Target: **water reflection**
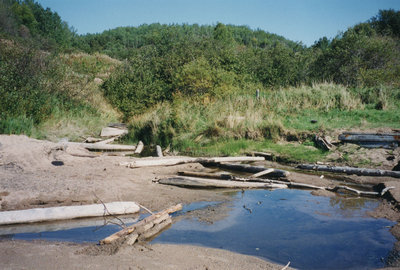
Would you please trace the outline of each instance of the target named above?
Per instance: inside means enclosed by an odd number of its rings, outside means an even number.
[[[170,229],[153,241],[158,242],[193,244],[225,249],[261,257],[284,264],[291,260],[291,266],[306,269],[359,269],[383,267],[384,263],[382,258],[386,258],[393,247],[395,239],[386,228],[394,223],[383,219],[375,219],[366,217],[365,212],[373,209],[378,205],[378,201],[370,199],[351,199],[344,197],[331,198],[312,196],[309,191],[291,190],[277,190],[273,191],[259,190],[250,190],[243,193],[239,192],[231,205],[221,205],[226,213],[226,217],[211,223],[201,222],[202,215],[210,215],[211,211],[191,215],[174,224]]]

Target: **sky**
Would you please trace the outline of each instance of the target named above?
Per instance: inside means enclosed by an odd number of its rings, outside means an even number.
[[[377,15],[380,9],[390,9],[400,10],[400,0],[240,0],[122,0],[37,0],[44,8],[48,7],[59,14],[61,18],[76,30],[78,34],[98,33],[121,26],[138,26],[142,24],[158,23],[165,24],[181,23],[207,25],[214,25],[218,22],[236,25],[245,25],[253,29],[260,29],[283,36],[288,39],[310,46],[320,38],[324,36],[331,38],[360,22],[364,22]]]

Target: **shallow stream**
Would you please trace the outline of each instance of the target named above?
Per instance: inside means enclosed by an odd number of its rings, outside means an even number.
[[[383,267],[393,254],[392,250],[396,240],[388,230],[396,223],[383,219],[375,219],[367,216],[366,212],[374,209],[379,204],[379,200],[338,196],[331,198],[311,195],[310,191],[287,189],[281,190],[249,190],[242,192],[232,192],[233,200],[228,203],[195,203],[185,206],[182,213],[175,215],[176,222],[167,230],[161,233],[152,243],[170,243],[198,245],[223,249],[256,256],[285,265],[290,261],[292,267],[304,269],[367,269]],[[56,226],[50,231],[49,227],[43,227],[44,232],[32,232],[20,233],[12,227],[0,228],[0,238],[23,239],[37,239],[79,242],[96,242],[121,228],[115,225],[100,226],[101,224],[89,226],[84,224],[79,228],[67,228],[75,225],[68,226],[60,229]],[[125,222],[133,222],[134,218]]]

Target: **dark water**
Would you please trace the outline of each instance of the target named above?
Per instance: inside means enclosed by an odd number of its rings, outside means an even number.
[[[252,190],[232,193],[235,199],[231,203],[218,206],[218,203],[196,203],[186,206],[175,224],[155,239],[152,243],[168,243],[191,244],[224,249],[246,254],[258,256],[274,262],[285,264],[290,261],[290,266],[303,269],[370,269],[384,266],[396,240],[390,233],[389,229],[394,223],[384,219],[375,219],[367,217],[365,213],[378,205],[378,200],[340,197],[331,198],[312,196],[309,191],[283,189],[274,191],[262,190]],[[0,238],[23,239],[27,240],[34,239],[80,242],[96,242],[117,231],[121,228],[115,225],[99,226],[100,225],[86,227],[36,233],[17,233],[5,235],[5,230],[0,227]],[[224,213],[219,219],[209,221],[210,213]],[[201,210],[210,205],[217,208],[215,212]]]
[[[303,269],[364,269],[382,267],[396,240],[390,233],[387,227],[395,224],[385,219],[375,219],[366,217],[365,212],[377,206],[378,202],[374,200],[349,198],[329,198],[312,196],[309,191],[291,190],[286,189],[273,191],[259,190],[252,190],[237,194],[235,202],[229,208],[229,216],[219,221],[212,223],[200,221],[196,218],[185,219],[175,224],[152,242],[157,243],[172,243],[193,244],[224,249],[257,256],[283,264],[291,261],[291,266]]]

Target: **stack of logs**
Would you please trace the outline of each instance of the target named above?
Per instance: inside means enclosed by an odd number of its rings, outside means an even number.
[[[149,239],[153,237],[172,224],[172,220],[170,214],[182,210],[182,206],[183,205],[179,204],[159,212],[151,215],[145,218],[139,222],[125,228],[120,231],[115,233],[100,241],[100,245],[109,244],[113,243],[117,241],[125,241],[126,244],[131,245],[135,244],[137,240],[138,241],[144,241]]]

